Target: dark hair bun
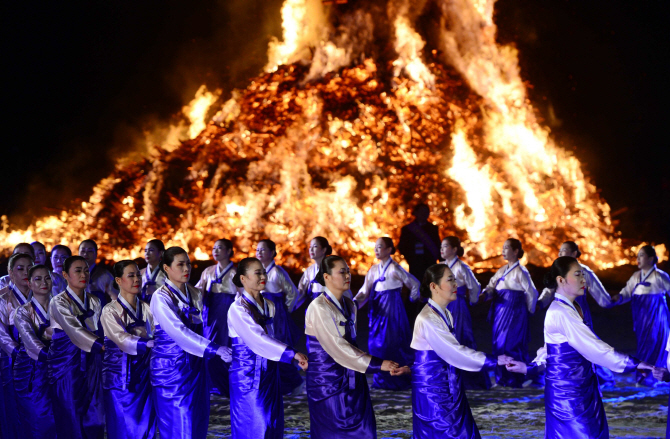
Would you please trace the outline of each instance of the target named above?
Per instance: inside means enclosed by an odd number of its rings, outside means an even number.
[[[566,278],[571,268],[575,264],[579,264],[576,258],[568,256],[563,256],[556,259],[552,264],[549,272],[545,274],[544,279],[544,283],[547,288],[551,289],[555,289],[559,286],[556,278],[560,276],[561,277]]]
[[[315,277],[315,281],[319,284],[323,286],[325,286],[325,281],[324,277],[323,272],[320,268],[316,276]]]
[[[232,281],[235,286],[239,288],[243,288],[240,277],[240,273],[238,272],[237,271],[232,280]]]
[[[556,278],[556,276],[553,276],[552,270],[548,271],[544,276],[543,282],[545,286],[546,287],[550,289],[556,289],[558,285]]]
[[[441,280],[444,275],[445,271],[448,267],[444,264],[434,264],[426,270],[421,283],[420,288],[420,294],[422,298],[428,299],[432,297],[432,293],[430,289],[430,284],[432,283],[439,284]]]
[[[325,251],[325,255],[331,255],[333,251],[332,246],[328,245],[327,244]]]

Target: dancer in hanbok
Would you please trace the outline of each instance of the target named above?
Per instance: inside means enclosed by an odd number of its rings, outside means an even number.
[[[20,243],[15,246],[13,250],[12,255],[21,253],[28,254],[34,261],[34,249],[30,244],[26,243]],[[7,287],[10,281],[10,277],[8,273],[7,275],[0,277],[0,290],[1,290]]]
[[[458,280],[447,264],[436,264],[427,269],[421,284],[421,294],[428,302],[416,319],[411,347],[416,350],[416,359],[411,369],[413,418],[413,434],[415,439],[452,438],[481,438],[470,409],[460,371],[478,372],[492,370],[497,366],[505,366],[513,359],[505,355],[494,356],[479,352],[459,343],[456,337],[456,320],[449,310],[449,305],[458,300]]]
[[[635,272],[621,291],[616,304],[625,303],[632,300],[633,325],[637,341],[637,357],[646,362],[658,367],[664,367],[667,362],[667,352],[664,347],[670,333],[670,316],[665,295],[670,292],[670,278],[667,273],[657,268],[656,264],[658,260],[654,247],[650,245],[645,245],[638,251],[637,260],[639,270]],[[655,381],[653,376],[644,377],[640,372],[637,376],[637,382],[652,386]]]
[[[49,304],[49,313],[53,334],[48,356],[49,381],[51,386],[53,407],[57,434],[59,438],[89,439],[104,438],[104,408],[102,390],[102,353],[104,349],[102,329],[99,323],[102,306],[100,301],[97,297],[86,292],[89,281],[89,268],[85,258],[73,255],[64,262],[63,272],[68,285],[65,291],[54,297]]]
[[[86,259],[88,264],[90,273],[89,278],[89,283],[86,289],[87,293],[95,296],[101,301],[101,305],[104,306],[112,300],[116,299],[117,293],[113,286],[114,279],[110,272],[101,265],[97,265],[98,247],[96,242],[91,239],[86,239],[80,243],[78,250],[80,256]]]
[[[18,332],[21,342],[21,347],[17,355],[13,370],[18,409],[22,427],[21,437],[25,439],[53,439],[57,437],[50,390],[47,359],[49,346],[51,342],[53,331],[50,325],[49,305],[51,298],[52,289],[50,273],[47,267],[43,265],[35,265],[30,268],[29,275],[30,289],[32,293],[32,297],[29,302],[17,308],[14,317],[14,324]]]
[[[66,246],[58,244],[52,247],[50,258],[52,269],[50,273],[52,284],[52,298],[64,291],[67,287],[67,282],[63,276],[63,265],[66,259],[73,255],[72,254],[71,250]]]
[[[159,239],[152,239],[145,245],[145,259],[147,266],[141,270],[142,278],[142,286],[140,298],[143,302],[150,303],[152,294],[165,283],[166,275],[160,268],[160,262],[165,249],[164,243]]]
[[[234,285],[233,280],[236,270],[231,259],[233,255],[233,246],[231,241],[227,239],[219,239],[213,244],[212,255],[216,264],[205,269],[196,287],[204,291],[205,337],[221,346],[232,347],[229,339],[227,318],[229,309],[237,296],[238,288]],[[228,372],[230,364],[215,357],[208,362],[208,370],[212,385],[212,393],[229,396],[229,383]]]
[[[395,253],[393,242],[390,237],[383,237],[376,240],[375,255],[380,262],[369,269],[363,285],[354,299],[359,309],[370,299],[369,316],[369,330],[368,349],[371,355],[381,358],[387,358],[403,366],[412,364],[414,360],[414,354],[410,347],[411,335],[407,313],[403,304],[401,296],[402,286],[407,287],[410,291],[410,300],[413,302],[420,299],[419,292],[419,281],[392,259],[391,255]],[[411,383],[410,377],[405,375],[391,376],[386,372],[377,371],[373,379],[373,387],[378,388],[396,390],[402,390],[410,387]]]
[[[538,297],[538,293],[525,266],[519,263],[524,254],[520,241],[511,237],[504,244],[502,250],[502,257],[509,262],[499,269],[491,279],[483,294],[493,299],[488,318],[493,328],[493,350],[494,356],[504,354],[526,363],[530,360],[528,354],[528,341],[529,337],[528,326],[529,315],[534,313]],[[505,367],[497,367],[496,372],[496,380],[499,385],[511,387],[522,387],[525,378],[518,374],[509,373]]]
[[[454,319],[454,335],[460,344],[476,350],[477,348],[474,336],[472,318],[470,313],[469,306],[477,303],[481,289],[481,285],[477,280],[469,266],[459,258],[464,255],[464,250],[458,238],[450,235],[441,242],[440,255],[445,260],[441,263],[448,266],[456,279],[457,285],[457,299],[448,303],[448,309]],[[462,375],[463,381],[467,389],[489,389],[492,385],[486,370],[474,372],[464,371]]]
[[[208,430],[210,407],[210,399],[206,373],[206,361],[216,356],[220,357],[225,361],[230,361],[230,349],[210,341],[203,336],[203,324],[201,316],[203,304],[201,290],[188,284],[191,272],[191,262],[185,250],[179,247],[170,247],[164,252],[161,267],[167,277],[165,284],[154,293],[150,305],[155,325],[154,346],[151,352],[150,367],[154,401],[156,405],[160,435],[164,438],[205,438]]]
[[[34,258],[34,265],[46,265],[47,256],[46,247],[40,241],[35,241],[30,244],[32,245],[35,257]]]
[[[33,263],[33,259],[31,255],[24,253],[16,253],[11,256],[8,263],[8,269],[10,280],[7,286],[0,290],[0,361],[1,397],[3,409],[0,415],[2,438],[20,438],[21,420],[18,415],[12,368],[21,347],[18,333],[13,322],[15,310],[29,302],[32,296],[29,283],[29,270]]]
[[[613,303],[612,298],[593,271],[585,265],[580,263],[582,267],[583,274],[586,281],[586,293],[590,294],[599,306],[603,308],[607,308],[611,307]],[[558,256],[569,256],[579,260],[581,253],[576,243],[572,241],[566,241],[561,246],[559,250]],[[577,297],[576,300],[580,306],[584,315],[584,320],[589,327],[594,330],[592,317],[588,303],[586,294]],[[615,385],[614,376],[612,372],[602,366],[596,365],[596,371],[600,381],[600,385]],[[555,291],[545,287],[537,302],[544,308],[548,307],[554,297]]]
[[[140,300],[142,277],[136,262],[129,260],[124,260],[114,264],[115,286],[119,291],[118,298],[106,305],[103,309],[100,321],[105,333],[102,379],[107,430],[107,438],[112,439],[149,439],[155,437],[157,418],[150,380],[150,351],[154,343],[152,339],[154,330],[153,317],[148,303]]]
[[[298,289],[300,296],[310,301],[319,296],[325,289],[316,279],[320,266],[321,262],[323,258],[332,254],[332,248],[329,244],[327,239],[321,236],[317,236],[310,241],[309,250],[309,256],[315,262],[306,269],[301,278],[298,285]],[[345,292],[345,297],[353,298],[351,291],[349,290]]]
[[[587,283],[584,274],[583,268],[575,258],[564,256],[555,260],[545,279],[545,284],[548,288],[556,290],[555,297],[546,314],[544,326],[544,336],[546,344],[546,366],[545,411],[546,415],[545,438],[550,439],[583,438],[609,438],[609,430],[593,364],[599,364],[617,373],[625,373],[637,370],[651,370],[653,366],[618,352],[594,334],[584,320],[584,314],[576,298],[584,294]],[[507,367],[508,371],[526,373],[526,363],[513,360]]]
[[[267,279],[265,288],[263,292],[263,296],[273,302],[275,306],[275,314],[273,324],[275,338],[291,347],[298,341],[302,333],[292,320],[290,315],[302,300],[299,292],[286,271],[275,263],[274,259],[277,255],[275,242],[265,238],[258,243],[255,256],[262,262],[267,274]],[[281,378],[280,383],[281,390],[284,395],[294,392],[299,393],[303,388],[303,380],[295,366],[289,363],[282,362],[278,365]]]
[[[236,439],[280,439],[284,437],[284,419],[283,398],[280,388],[278,364],[298,364],[303,370],[307,369],[307,357],[274,337],[275,309],[274,303],[262,295],[262,291],[266,288],[267,274],[261,262],[255,258],[245,258],[239,263],[237,272],[233,281],[238,288],[243,288],[243,292],[237,296],[228,313],[229,336],[232,343],[232,363],[230,367],[230,412],[232,437]]]
[[[379,358],[361,351],[356,345],[356,320],[357,308],[353,301],[343,295],[350,288],[351,274],[345,260],[339,256],[327,256],[322,260],[317,280],[324,288],[323,293],[313,300],[307,309],[306,320],[306,331],[309,350],[309,367],[307,371],[307,391],[310,415],[310,434],[313,439],[376,439],[376,421],[365,374],[383,372],[396,376],[400,374],[409,372],[408,368],[400,368],[396,362]]]

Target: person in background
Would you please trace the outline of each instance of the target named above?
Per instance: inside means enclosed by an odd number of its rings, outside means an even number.
[[[411,223],[402,227],[400,238],[398,244],[398,249],[408,262],[409,266],[409,273],[421,280],[427,268],[435,264],[440,257],[440,240],[438,227],[428,221],[430,213],[430,210],[427,204],[421,203],[414,207],[412,214],[415,218]]]
[[[165,250],[164,243],[159,239],[152,239],[145,245],[145,261],[147,262],[147,266],[141,270],[142,278],[142,287],[140,299],[146,303],[150,303],[151,295],[164,284],[166,278],[164,273],[160,268],[160,262]]]
[[[33,248],[35,257],[34,258],[34,265],[46,265],[47,256],[46,247],[41,242],[35,241],[30,244]]]
[[[91,239],[86,239],[80,243],[78,250],[80,255],[87,261],[90,273],[89,282],[86,288],[87,292],[99,298],[103,307],[113,299],[116,299],[117,293],[113,287],[114,278],[108,270],[102,266],[96,264],[98,253],[98,247],[96,242]]]
[[[13,248],[12,255],[20,253],[28,254],[34,261],[34,249],[30,244],[26,243],[19,243]],[[4,288],[9,284],[10,280],[9,274],[4,276],[0,277],[0,290]]]
[[[66,259],[73,255],[68,246],[58,244],[52,247],[50,259],[51,261],[52,270],[50,274],[52,282],[52,298],[64,291],[67,287],[67,282],[63,276],[63,265]]]

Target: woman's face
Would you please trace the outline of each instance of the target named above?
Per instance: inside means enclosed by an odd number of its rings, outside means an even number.
[[[45,248],[40,244],[36,243],[32,245],[33,247],[34,252],[35,256],[35,265],[45,265],[46,263],[47,256]]]
[[[379,238],[376,242],[375,247],[375,257],[380,260],[383,260],[391,256],[392,249],[391,247],[387,247],[386,244],[383,239]]]
[[[160,262],[161,258],[163,254],[155,244],[148,243],[145,248],[145,255],[144,257],[146,262],[152,267],[156,267]]]
[[[331,274],[324,273],[324,280],[329,290],[341,292],[347,291],[350,287],[351,276],[349,268],[345,262],[339,260],[334,263]]]
[[[188,282],[190,278],[191,268],[191,263],[189,258],[187,254],[180,254],[175,256],[170,266],[164,264],[164,269],[169,279],[173,282],[183,284]]]
[[[263,264],[267,264],[271,262],[274,258],[274,253],[265,242],[262,242],[257,245],[256,254],[256,258],[260,260]]]
[[[89,266],[93,266],[96,262],[97,258],[97,250],[93,244],[87,242],[80,244],[79,251],[79,255],[85,258]]]
[[[50,294],[53,286],[51,277],[49,271],[45,268],[41,268],[34,271],[29,281],[30,289],[33,293],[33,295],[42,297]]]
[[[11,281],[21,290],[25,290],[29,289],[29,279],[28,272],[31,266],[33,265],[31,260],[28,257],[24,258],[22,257],[16,261],[12,269],[9,273]]]
[[[557,291],[567,297],[573,298],[585,294],[586,281],[583,270],[580,264],[575,263],[571,265],[570,269],[565,278],[557,277],[558,285]]]
[[[320,260],[324,258],[325,256],[325,248],[321,246],[317,240],[314,239],[310,241],[309,250],[309,255],[312,260]]]
[[[68,256],[67,252],[59,248],[58,250],[52,251],[51,258],[51,262],[53,269],[55,273],[61,274],[63,270],[63,265]]]
[[[87,286],[90,276],[88,263],[86,261],[78,260],[73,262],[68,272],[63,272],[63,275],[71,288],[83,289]]]
[[[447,267],[444,272],[442,277],[437,284],[432,282],[430,286],[433,300],[449,303],[457,299],[457,285],[455,277],[450,269]]]
[[[502,255],[505,261],[515,261],[518,259],[517,255],[517,251],[513,249],[511,243],[508,241],[506,241],[503,246],[502,251]]]
[[[115,278],[120,290],[126,293],[130,294],[135,295],[139,294],[141,290],[142,282],[140,271],[136,264],[130,264],[124,268],[122,277]]]
[[[576,258],[577,256],[577,252],[573,252],[569,244],[563,243],[560,248],[558,255],[559,257],[568,256]]]
[[[442,241],[440,250],[440,254],[442,258],[446,260],[450,260],[457,256],[457,249],[451,246],[447,240],[446,239]]]
[[[247,272],[239,276],[245,290],[251,292],[260,292],[264,290],[267,279],[267,275],[265,269],[261,263],[253,261],[247,268]]]
[[[214,260],[218,262],[226,261],[230,259],[230,249],[221,241],[217,241],[214,245],[212,249],[212,255]]]
[[[638,254],[637,255],[637,263],[639,268],[645,270],[652,268],[654,264],[654,258],[647,255],[647,253],[643,250],[639,250]]]

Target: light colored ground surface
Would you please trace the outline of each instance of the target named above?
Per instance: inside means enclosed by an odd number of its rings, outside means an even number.
[[[468,391],[468,398],[483,438],[544,438],[544,398],[542,389],[515,389],[495,388],[489,391]],[[603,394],[611,438],[665,438],[669,387],[665,386],[653,388],[635,386],[632,375],[618,375],[616,387],[603,390]],[[371,393],[375,409],[379,439],[386,438],[412,438],[410,391],[394,392],[372,389]],[[306,394],[285,398],[285,438],[309,438],[309,417]],[[213,396],[209,437],[216,438],[230,437],[229,406],[227,399]]]

